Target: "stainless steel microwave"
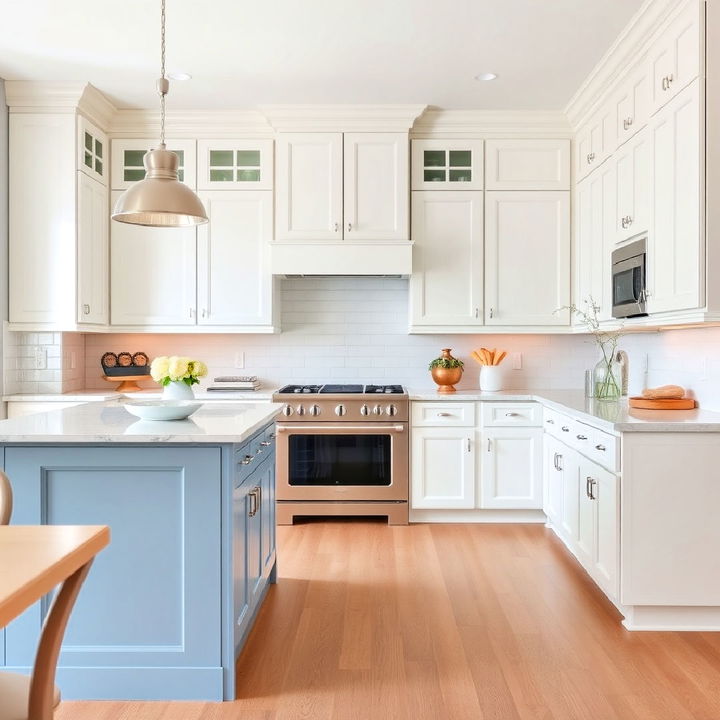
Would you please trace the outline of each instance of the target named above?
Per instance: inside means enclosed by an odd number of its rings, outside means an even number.
[[[616,249],[612,254],[612,314],[614,318],[627,318],[647,315],[646,305],[647,293],[646,275],[647,263],[647,236]]]

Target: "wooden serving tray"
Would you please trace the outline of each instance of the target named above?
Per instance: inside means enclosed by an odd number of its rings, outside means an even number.
[[[695,400],[691,398],[663,398],[651,399],[638,396],[629,397],[629,407],[639,409],[664,410],[686,410],[695,408]]]

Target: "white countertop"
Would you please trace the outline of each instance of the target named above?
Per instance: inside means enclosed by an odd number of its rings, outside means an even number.
[[[78,391],[65,393],[27,394],[18,394],[6,395],[2,397],[2,402],[100,402],[122,398],[160,399],[162,390],[149,389],[130,393],[121,393],[114,391]],[[195,398],[201,401],[228,400],[239,402],[269,402],[275,390],[274,388],[238,392],[195,390]]]
[[[162,422],[140,420],[126,411],[119,400],[104,402],[89,402],[73,407],[0,421],[0,443],[228,443],[242,442],[273,419],[280,411],[281,405],[268,403],[206,403],[187,420]]]
[[[689,410],[642,410],[630,408],[626,397],[614,403],[585,398],[583,390],[510,390],[495,392],[484,392],[478,389],[462,389],[449,394],[430,389],[409,389],[410,400],[458,401],[536,401],[547,407],[567,414],[600,429],[615,433],[632,432],[720,432],[720,413],[701,409]]]

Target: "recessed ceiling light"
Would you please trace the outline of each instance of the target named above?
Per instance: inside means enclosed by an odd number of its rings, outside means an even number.
[[[184,81],[189,80],[193,77],[189,73],[181,72],[171,72],[173,73],[168,73],[167,77],[172,80],[177,81]]]
[[[490,72],[486,72],[478,74],[474,78],[475,80],[480,81],[489,81],[497,79],[497,74]]]

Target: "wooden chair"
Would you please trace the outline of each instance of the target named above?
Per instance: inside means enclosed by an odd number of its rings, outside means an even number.
[[[0,720],[52,720],[54,709],[60,702],[60,691],[54,684],[55,669],[66,624],[81,585],[90,566],[84,566],[64,582],[54,599],[43,626],[32,676],[0,671]],[[9,479],[5,473],[0,470],[0,526],[9,524],[13,504],[12,489]]]

